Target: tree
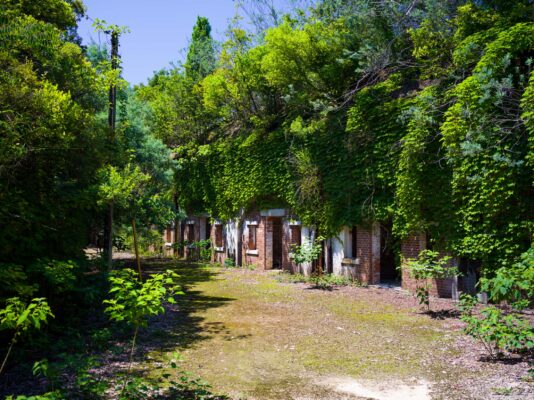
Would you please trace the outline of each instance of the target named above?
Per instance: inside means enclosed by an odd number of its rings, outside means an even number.
[[[194,27],[185,65],[186,76],[196,82],[208,75],[215,69],[215,54],[214,43],[211,34],[211,26],[207,18],[198,16]]]

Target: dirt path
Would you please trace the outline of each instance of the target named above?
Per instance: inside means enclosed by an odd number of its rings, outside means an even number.
[[[527,365],[513,366],[513,372],[501,365],[472,364],[479,356],[476,352],[466,360],[463,352],[469,344],[458,331],[460,324],[456,318],[434,319],[419,313],[411,297],[398,291],[360,288],[345,288],[327,291],[300,284],[283,284],[274,279],[276,274],[238,269],[221,269],[182,266],[180,270],[186,294],[180,301],[177,310],[170,310],[142,340],[149,351],[149,359],[156,363],[167,362],[179,351],[182,356],[182,367],[210,383],[216,391],[227,393],[236,398],[259,399],[406,399],[416,400],[433,399],[528,399],[532,394],[532,383],[516,382],[518,372]],[[508,395],[502,398],[498,392],[505,389]]]

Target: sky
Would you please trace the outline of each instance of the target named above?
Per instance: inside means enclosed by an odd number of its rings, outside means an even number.
[[[235,14],[235,4],[233,0],[84,0],[87,10],[87,15],[92,19],[99,18],[105,20],[109,24],[129,27],[131,32],[120,37],[120,52],[123,70],[123,77],[132,84],[136,84],[144,82],[156,71],[169,66],[170,62],[184,61],[186,51],[197,16],[203,16],[208,18],[212,27],[212,37],[217,40],[223,39],[229,21]],[[105,35],[94,32],[91,20],[81,19],[78,30],[84,44],[90,44],[91,38],[98,42],[109,42]]]

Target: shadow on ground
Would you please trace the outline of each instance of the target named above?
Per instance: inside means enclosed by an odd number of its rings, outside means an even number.
[[[218,297],[206,295],[199,291],[194,289],[194,286],[202,282],[217,280],[220,272],[213,268],[209,268],[201,264],[176,260],[160,259],[149,259],[144,261],[142,266],[144,275],[149,275],[171,269],[179,275],[179,284],[185,294],[176,298],[177,303],[173,305],[166,305],[164,314],[154,318],[149,323],[149,327],[140,332],[139,343],[136,353],[136,357],[142,358],[146,352],[155,351],[165,352],[182,350],[190,347],[213,336],[227,335],[230,341],[230,333],[223,323],[204,323],[204,318],[194,314],[214,308],[220,307],[236,299],[229,297]],[[129,263],[125,263],[125,267],[132,267]]]
[[[451,309],[444,309],[435,311],[433,310],[425,311],[425,314],[429,316],[430,318],[439,320],[443,320],[451,318],[456,319],[458,319],[461,315],[460,311],[459,310]]]
[[[240,336],[231,336],[229,331],[222,322],[205,322],[205,318],[198,315],[207,310],[223,306],[236,299],[229,297],[221,297],[205,295],[194,287],[200,283],[217,280],[220,273],[217,269],[197,263],[166,259],[144,259],[142,265],[143,275],[145,276],[171,269],[179,275],[179,283],[184,294],[176,297],[176,304],[166,304],[165,313],[151,319],[147,327],[140,330],[134,354],[134,369],[131,375],[141,377],[149,377],[154,370],[159,369],[164,373],[168,366],[154,360],[160,357],[155,357],[150,353],[173,354],[194,346],[215,336],[222,337],[226,340],[240,340]],[[101,365],[94,370],[96,374],[108,381],[112,381],[129,369],[128,362],[130,344],[133,333],[133,328],[127,327],[117,333],[115,347],[123,350],[114,354],[108,351],[99,357],[102,361]],[[133,260],[121,260],[120,266],[137,269]],[[227,397],[213,395],[206,389],[200,388],[199,392],[206,391],[206,399],[222,399]],[[184,396],[189,389],[184,387],[184,391],[179,398],[198,398]],[[169,397],[162,395],[161,399],[174,398],[172,392]]]

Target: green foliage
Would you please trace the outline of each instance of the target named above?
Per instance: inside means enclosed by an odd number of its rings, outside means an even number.
[[[64,400],[65,398],[61,392],[59,391],[54,391],[52,392],[48,392],[42,395],[29,396],[19,395],[15,397],[16,396],[7,396],[5,400]]]
[[[175,302],[174,296],[182,293],[175,281],[177,277],[176,273],[169,270],[162,274],[155,274],[150,276],[145,282],[141,282],[137,273],[130,269],[123,269],[125,270],[113,271],[109,279],[111,286],[109,293],[113,297],[103,302],[107,305],[105,312],[111,320],[119,322],[123,321],[131,325],[144,327],[147,326],[148,318],[160,314],[164,312],[163,303],[165,301],[171,303]]]
[[[490,357],[495,358],[501,351],[516,352],[523,352],[534,348],[534,330],[527,319],[517,314],[512,313],[508,314],[493,306],[485,307],[480,313],[480,317],[473,314],[473,307],[477,302],[467,295],[462,295],[460,306],[462,311],[461,320],[467,324],[464,330],[469,335],[480,341],[484,346]]]
[[[12,349],[21,334],[33,328],[39,330],[42,323],[46,323],[49,317],[54,317],[48,304],[45,298],[34,298],[28,305],[17,297],[6,299],[6,307],[0,310],[0,330],[13,330],[14,332],[7,352],[0,367],[0,374],[2,373]]]
[[[209,239],[205,239],[203,240],[197,241],[190,244],[191,248],[196,249],[198,249],[199,253],[199,257],[200,261],[210,261],[211,259],[212,252],[211,245],[211,240]]]
[[[125,400],[130,400],[137,399],[141,400],[149,398],[158,399],[162,399],[170,398],[178,400],[230,400],[227,396],[214,394],[210,386],[199,378],[192,378],[190,374],[183,371],[177,370],[177,365],[174,361],[170,363],[170,369],[163,373],[159,379],[150,379],[137,377],[129,381],[120,395],[118,399]]]
[[[48,304],[44,298],[33,298],[29,304],[24,303],[21,299],[15,297],[7,300],[6,303],[6,307],[0,310],[0,329],[6,329],[13,330],[17,333],[24,332],[31,328],[40,329],[42,323],[46,323],[49,317],[54,317]]]
[[[307,276],[299,273],[295,274],[288,274],[284,273],[274,277],[278,280],[282,282],[299,283],[309,283],[314,285],[320,288],[330,288],[334,286],[361,286],[361,283],[358,281],[347,277],[331,274],[326,274]]]
[[[529,250],[521,255],[520,260],[509,267],[502,267],[497,270],[494,277],[490,278],[485,277],[481,279],[480,284],[481,291],[488,292],[490,299],[495,302],[507,301],[513,307],[519,309],[527,308],[534,297],[534,248],[531,247]]]
[[[434,279],[441,279],[451,277],[458,276],[459,272],[457,267],[448,265],[451,259],[450,255],[441,257],[439,251],[423,250],[416,259],[409,259],[404,266],[408,271],[411,277],[417,280]]]
[[[300,246],[298,245],[293,245],[291,249],[291,254],[292,252],[294,262],[298,265],[301,265],[305,263],[309,263],[317,260],[321,253],[322,249],[322,242],[324,239],[324,237],[320,236],[313,241],[309,238],[305,238]]]
[[[38,288],[38,284],[28,282],[28,277],[24,270],[24,267],[16,264],[0,264],[0,289],[2,294],[14,294],[23,298],[27,298],[33,295]]]
[[[72,260],[63,261],[47,259],[37,259],[29,268],[30,273],[39,275],[41,277],[42,285],[46,287],[49,291],[60,294],[65,292],[74,290],[77,279],[75,272],[76,273],[80,267]]]
[[[417,281],[416,294],[420,305],[424,305],[430,310],[430,291],[433,279],[441,279],[458,276],[459,272],[457,267],[450,265],[451,256],[446,256],[440,257],[440,252],[428,250],[422,250],[416,259],[408,259],[403,268],[407,270],[410,276]]]
[[[187,75],[194,80],[198,80],[206,76],[213,71],[215,64],[215,54],[214,43],[211,37],[211,27],[207,18],[199,16],[193,29],[192,37],[188,52],[185,66]]]
[[[226,258],[224,261],[224,265],[226,268],[230,268],[235,267],[235,260],[231,258]]]
[[[98,197],[101,204],[106,204],[112,202],[120,207],[127,208],[131,202],[135,202],[142,189],[142,186],[150,179],[148,175],[144,174],[137,165],[127,164],[123,170],[119,170],[115,167],[110,165],[105,167],[100,173],[99,171],[101,183],[98,188]]]

